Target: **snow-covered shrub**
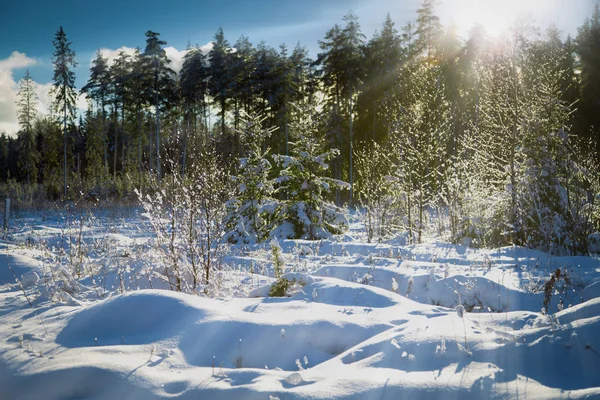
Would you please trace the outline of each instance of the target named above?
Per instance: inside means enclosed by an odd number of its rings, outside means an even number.
[[[223,162],[213,147],[207,146],[193,154],[184,182],[183,200],[185,213],[183,217],[184,233],[186,240],[187,259],[186,264],[192,279],[191,290],[195,291],[200,284],[209,284],[211,271],[218,266],[220,256],[223,251],[224,242],[223,238],[226,213],[225,203],[230,196],[232,186]]]
[[[183,176],[179,174],[179,169],[174,161],[169,160],[171,173],[166,175],[160,184],[154,182],[153,191],[144,195],[136,190],[145,215],[149,220],[155,234],[155,247],[159,254],[158,263],[152,269],[152,275],[167,283],[173,290],[195,292],[202,286],[206,293],[210,280],[210,275],[218,266],[219,256],[223,251],[224,226],[226,213],[225,204],[230,192],[230,182],[222,162],[214,150],[208,146],[197,150]]]
[[[293,224],[293,238],[305,238],[313,240],[327,237],[331,234],[341,234],[348,228],[348,223],[341,209],[327,201],[327,195],[335,189],[346,189],[350,186],[345,182],[324,176],[329,168],[328,162],[340,152],[336,149],[325,150],[322,141],[318,138],[317,131],[316,118],[309,113],[305,118],[292,125],[292,130],[297,138],[295,142],[291,144],[291,155],[274,155],[273,159],[281,169],[279,176],[276,181],[276,191],[282,207],[282,219]]]
[[[569,137],[565,131],[560,131],[536,136],[525,149],[526,161],[523,167],[523,176],[517,187],[515,231],[516,242],[528,247],[541,249],[556,254],[579,254],[587,252],[588,236],[593,230],[588,210],[591,206],[590,195],[584,188],[588,186],[584,181],[588,172],[572,159]]]
[[[263,150],[262,147],[275,128],[265,128],[261,125],[266,118],[259,116],[251,116],[244,114],[242,120],[243,128],[240,132],[241,139],[245,145],[246,151],[245,157],[240,158],[237,173],[233,178],[237,186],[237,191],[234,197],[228,201],[227,206],[228,213],[226,226],[227,232],[227,240],[232,243],[251,243],[264,241],[269,235],[273,228],[277,226],[279,221],[277,204],[272,197],[273,193],[273,181],[268,177],[272,167],[267,158],[269,150]]]
[[[393,179],[389,176],[392,168],[392,162],[382,147],[375,142],[363,144],[355,152],[355,163],[357,172],[356,189],[357,197],[366,214],[364,218],[368,241],[376,239],[380,241],[390,234],[395,226],[400,225],[402,207],[397,207],[397,199],[392,195]]]
[[[165,282],[173,290],[182,291],[184,278],[182,266],[186,252],[184,248],[185,241],[182,234],[183,230],[182,222],[185,214],[183,196],[184,191],[182,179],[179,174],[175,172],[164,177],[160,184],[155,179],[150,186],[154,191],[144,195],[136,188],[136,193],[144,210],[144,216],[149,220],[155,235],[154,245],[159,255],[159,262],[153,270],[154,276]]]

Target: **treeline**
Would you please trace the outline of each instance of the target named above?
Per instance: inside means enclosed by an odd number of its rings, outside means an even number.
[[[432,212],[439,217],[440,230],[449,232],[453,240],[488,245],[515,243],[557,251],[586,252],[589,233],[598,230],[597,205],[600,137],[600,13],[598,9],[580,26],[576,38],[564,37],[554,26],[542,31],[521,21],[501,38],[488,38],[483,27],[475,26],[464,41],[453,27],[444,27],[435,14],[435,0],[423,0],[415,19],[398,30],[388,15],[380,30],[367,41],[356,15],[350,12],[319,41],[321,51],[314,61],[299,43],[291,52],[284,44],[276,50],[262,42],[255,46],[244,36],[231,44],[219,28],[208,53],[191,45],[178,75],[171,68],[158,32],[147,31],[145,48],[130,54],[121,52],[112,64],[98,52],[83,91],[91,102],[85,115],[75,120],[72,68],[75,62],[61,27],[56,38],[54,107],[50,115],[36,116],[29,74],[20,82],[19,119],[21,130],[16,138],[0,136],[2,182],[26,182],[46,198],[72,198],[80,193],[96,198],[120,197],[172,173],[184,174],[191,158],[206,146],[214,149],[227,168],[236,169],[237,160],[248,155],[248,145],[240,138],[242,115],[264,115],[263,126],[278,128],[259,144],[265,153],[285,155],[303,132],[294,131],[308,108],[324,151],[338,149],[340,153],[327,164],[331,178],[350,183],[350,191],[335,191],[335,202],[365,206],[371,239],[383,236],[395,229],[408,229],[411,240],[420,241]]]

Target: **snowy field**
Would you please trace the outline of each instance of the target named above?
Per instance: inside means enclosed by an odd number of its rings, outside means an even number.
[[[134,212],[106,212],[70,222],[59,214],[23,214],[14,219],[11,232],[0,244],[0,399],[371,399],[600,398],[600,261],[593,257],[557,257],[524,248],[474,249],[430,239],[421,245],[406,245],[406,234],[375,244],[367,244],[361,223],[353,219],[348,234],[321,241],[280,240],[287,277],[296,281],[287,297],[268,297],[270,286],[275,280],[269,244],[228,248],[221,269],[214,273],[216,291],[210,297],[172,292],[151,277],[150,271],[157,259],[148,222]],[[553,288],[547,314],[542,312],[545,297],[544,286],[558,267],[562,273]]]

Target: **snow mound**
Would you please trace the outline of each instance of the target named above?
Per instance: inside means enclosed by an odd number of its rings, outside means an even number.
[[[583,299],[585,300],[589,300],[595,298],[599,298],[600,296],[600,281],[597,281],[587,286],[583,289]]]
[[[578,320],[596,317],[600,316],[600,298],[596,298],[563,310],[554,315],[561,324],[569,324],[574,322]]]
[[[29,257],[16,254],[12,254],[0,254],[0,285],[15,283],[15,277],[20,278],[24,276],[29,276],[29,274],[38,270],[38,263],[33,259]]]
[[[56,343],[68,348],[79,347],[127,344],[146,344],[164,339],[184,330],[191,322],[207,316],[208,312],[190,301],[196,299],[192,296],[161,290],[143,290],[132,292],[112,298],[77,312],[57,336]]]

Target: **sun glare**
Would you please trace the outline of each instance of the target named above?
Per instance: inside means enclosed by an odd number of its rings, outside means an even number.
[[[545,5],[543,0],[451,0],[453,1],[444,2],[443,7],[449,18],[449,20],[457,26],[459,32],[466,35],[475,25],[480,25],[484,27],[488,35],[493,36],[497,36],[508,30],[519,17],[527,16],[536,17],[536,13],[543,9]]]

